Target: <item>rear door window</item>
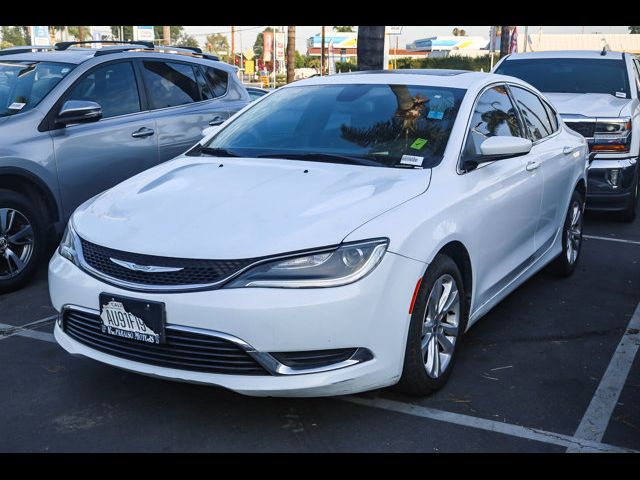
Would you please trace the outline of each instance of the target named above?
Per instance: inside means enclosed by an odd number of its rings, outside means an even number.
[[[211,67],[204,67],[206,77],[213,90],[214,97],[218,97],[223,96],[227,92],[228,82],[229,81],[227,72],[223,71],[223,70]]]
[[[143,73],[150,109],[158,109],[188,104],[202,100],[201,87],[198,82],[194,68],[190,65],[180,63],[157,61],[142,61]]]

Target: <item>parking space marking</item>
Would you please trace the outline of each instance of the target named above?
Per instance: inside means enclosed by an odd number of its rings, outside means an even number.
[[[608,241],[619,242],[623,243],[640,245],[640,241],[631,240],[614,238],[610,237],[595,236],[591,235],[584,235],[583,233],[583,238],[598,240],[603,240]]]
[[[58,315],[54,315],[23,326],[17,326],[0,323],[0,330],[7,332],[5,333],[0,332],[0,340],[2,340],[14,336],[18,336],[40,340],[55,343],[55,339],[52,333],[30,330],[28,327],[34,328],[45,324],[48,322],[54,322]]]
[[[602,439],[604,435],[627,378],[636,354],[640,345],[640,303],[639,303],[617,348],[583,417],[579,426],[574,435],[576,439],[598,442]],[[573,453],[583,451],[575,446],[570,446],[567,451]]]
[[[598,441],[577,438],[562,434],[482,418],[396,401],[378,397],[373,399],[354,396],[336,397],[336,398],[348,402],[371,407],[455,424],[466,427],[474,428],[492,432],[565,447],[577,446],[581,451],[600,452],[607,453],[636,452],[630,449],[604,444]]]

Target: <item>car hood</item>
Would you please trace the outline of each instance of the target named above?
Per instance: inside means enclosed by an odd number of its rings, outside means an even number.
[[[583,115],[589,117],[618,117],[623,109],[632,99],[618,98],[612,95],[606,94],[590,94],[568,93],[545,93],[545,95],[552,103],[561,115],[571,114],[576,115]]]
[[[169,257],[225,259],[251,258],[304,249],[338,244],[352,231],[372,218],[425,191],[430,181],[431,170],[383,168],[277,159],[190,157],[184,156],[138,174],[80,206],[73,216],[74,227],[81,237],[93,243],[124,251]]]

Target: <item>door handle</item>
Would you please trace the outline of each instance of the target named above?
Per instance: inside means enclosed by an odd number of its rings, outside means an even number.
[[[155,131],[152,129],[146,127],[142,127],[131,134],[132,137],[137,138],[144,138],[149,136],[154,135]]]
[[[526,166],[526,170],[529,171],[533,171],[540,167],[540,163],[536,161],[529,161]]]
[[[567,155],[571,153],[575,150],[575,147],[565,146],[563,149],[563,154]]]
[[[220,116],[215,116],[209,121],[209,125],[212,126],[217,126],[222,124],[223,122],[224,124],[225,119]]]

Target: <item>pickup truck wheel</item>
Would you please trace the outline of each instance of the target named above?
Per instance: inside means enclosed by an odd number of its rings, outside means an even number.
[[[21,288],[33,275],[45,250],[45,223],[35,203],[28,198],[13,191],[0,189],[0,294]]]

